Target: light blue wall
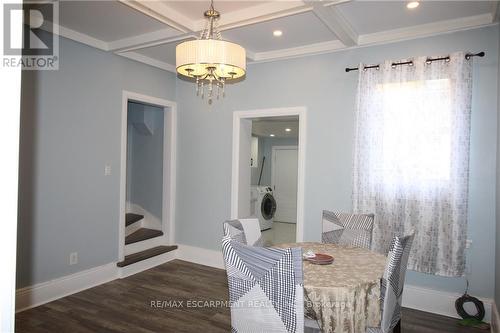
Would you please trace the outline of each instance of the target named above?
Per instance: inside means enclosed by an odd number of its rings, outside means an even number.
[[[158,107],[129,102],[128,113],[128,138],[127,142],[128,146],[127,159],[127,202],[138,205],[150,213],[160,221],[162,218],[163,175],[163,157],[164,123],[164,110]],[[151,118],[152,133],[146,135],[140,132],[134,127],[133,120],[144,115]]]
[[[20,152],[18,252],[18,288],[52,279],[93,267],[116,261],[118,255],[119,187],[122,89],[171,100],[175,99],[175,76],[171,73],[61,38],[60,43],[60,71],[25,71],[22,78],[22,102]],[[79,252],[79,264],[69,267],[69,252]],[[112,165],[112,176],[104,176],[105,163]]]
[[[251,185],[257,185],[259,178],[262,163],[262,159],[265,155],[265,160],[264,167],[262,173],[261,185],[271,185],[272,156],[272,146],[289,146],[298,145],[298,138],[271,138],[259,137],[258,162],[258,168],[252,168],[251,181]]]
[[[385,59],[398,59],[419,55],[439,55],[461,50],[486,51],[486,57],[475,59],[471,140],[469,234],[474,243],[469,252],[469,261],[472,268],[471,280],[471,293],[479,296],[494,297],[495,194],[497,125],[498,26],[484,28],[378,46],[358,48],[334,53],[275,62],[249,65],[246,81],[228,87],[226,99],[211,106],[195,96],[193,84],[178,80],[177,97],[179,112],[179,127],[178,172],[178,185],[176,231],[177,242],[209,249],[220,249],[221,223],[230,216],[232,133],[232,111],[291,106],[307,106],[307,135],[305,178],[305,240],[320,240],[320,218],[322,209],[351,210],[351,185],[353,134],[357,72],[345,73],[344,69],[362,62],[377,63]],[[410,271],[407,278],[410,284],[453,292],[463,292],[465,284],[464,278],[441,278]]]

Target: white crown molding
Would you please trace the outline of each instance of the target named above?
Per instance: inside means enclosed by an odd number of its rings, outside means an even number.
[[[254,51],[247,49],[245,49],[246,53],[246,55],[247,59],[248,59],[253,62],[254,60],[255,62],[256,57],[256,53]]]
[[[299,57],[307,55],[313,55],[332,52],[338,50],[345,48],[345,46],[340,40],[335,40],[331,41],[317,43],[291,48],[277,50],[271,51],[260,52],[256,52],[254,56],[254,63],[272,61],[280,59]]]
[[[181,14],[177,11],[168,6],[167,2],[157,1],[153,1],[117,0],[122,3],[142,13],[168,25],[175,29],[176,29],[183,33],[186,33],[196,31],[193,27],[193,21],[187,17]]]
[[[134,51],[142,49],[159,45],[167,44],[171,43],[188,39],[195,39],[198,37],[194,34],[192,33],[187,33],[164,39],[153,40],[149,42],[144,43],[115,50],[115,52],[123,52]]]
[[[361,45],[378,44],[418,38],[434,35],[476,28],[494,23],[492,13],[442,21],[409,27],[360,35],[358,39],[358,44]]]
[[[167,29],[160,30],[138,35],[110,42],[108,46],[110,51],[126,51],[162,44],[167,43],[190,37],[194,35],[190,33],[179,33],[172,29]]]
[[[175,73],[176,73],[176,70],[175,65],[170,64],[138,53],[136,52],[131,51],[127,52],[120,52],[114,53],[120,56],[140,62],[151,66]]]
[[[347,46],[339,40],[328,41],[291,48],[270,51],[256,52],[246,49],[249,63],[256,63],[273,61],[304,56],[314,55],[367,46],[384,44],[465,30],[474,29],[498,23],[499,7],[496,1],[491,13],[414,26],[356,36],[354,31],[348,32],[352,39],[357,39],[357,45]],[[175,73],[175,65],[145,56],[133,51],[153,46],[171,43],[190,38],[197,38],[193,32],[170,36],[171,31],[162,30],[128,38],[107,42],[98,39],[59,25],[59,35],[104,51],[113,51],[118,55]],[[303,11],[311,10],[311,6],[296,6],[294,10]],[[286,11],[275,13],[271,15],[280,15],[284,16],[294,14]],[[339,0],[324,5],[330,6],[351,0]],[[277,17],[266,18],[262,15],[257,18],[255,22],[259,22]],[[130,1],[120,0],[128,5],[137,3]],[[253,24],[253,21],[244,21],[241,25]],[[327,8],[331,10],[335,8]]]
[[[55,34],[57,33],[58,35],[93,47],[105,51],[109,51],[109,44],[104,41],[76,31],[60,25],[54,30],[56,31],[52,31],[46,30]]]

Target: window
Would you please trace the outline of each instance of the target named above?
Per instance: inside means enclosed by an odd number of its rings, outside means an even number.
[[[415,186],[420,186],[424,184],[446,184],[450,178],[451,140],[451,98],[450,83],[448,79],[435,80],[415,81],[400,83],[390,83],[378,85],[377,89],[384,104],[382,121],[383,125],[382,132],[383,136],[381,170],[383,174],[381,178],[385,184]]]

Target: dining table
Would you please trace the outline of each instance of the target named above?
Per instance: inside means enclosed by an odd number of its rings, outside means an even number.
[[[310,250],[315,253],[326,254],[334,258],[333,263],[326,265],[315,264],[303,259],[304,299],[304,305],[307,316],[317,320],[322,332],[347,333],[365,333],[368,327],[379,327],[381,318],[380,297],[380,280],[384,272],[387,257],[364,248],[350,247],[341,245],[310,242],[302,242],[300,243],[287,243],[274,245],[279,248],[292,248],[301,247],[304,253]]]

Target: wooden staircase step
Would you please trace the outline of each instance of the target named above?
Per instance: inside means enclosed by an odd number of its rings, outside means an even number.
[[[155,256],[169,252],[177,249],[178,247],[176,244],[171,246],[159,246],[136,253],[129,255],[127,255],[123,261],[117,263],[117,267],[124,267],[135,263],[144,260],[151,258]]]
[[[145,228],[141,228],[129,235],[125,237],[125,243],[126,245],[153,238],[161,236],[163,236],[163,232],[159,230]]]
[[[131,213],[126,213],[125,225],[128,226],[138,221],[139,221],[144,218],[144,215],[137,214]]]

